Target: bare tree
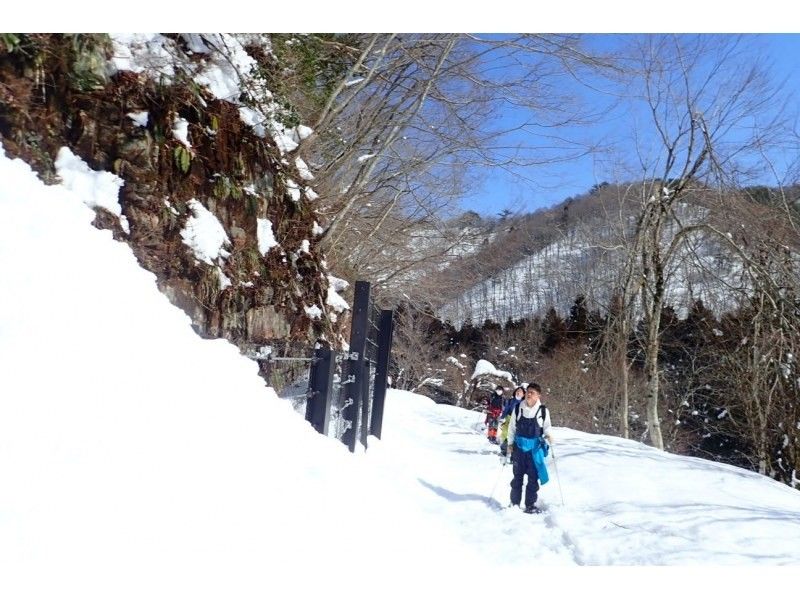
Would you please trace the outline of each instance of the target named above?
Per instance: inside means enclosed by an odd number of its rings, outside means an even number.
[[[314,169],[314,187],[319,195],[317,205],[325,224],[323,239],[330,259],[395,292],[401,287],[409,296],[414,294],[416,280],[450,260],[475,239],[475,230],[455,231],[445,225],[467,188],[476,184],[479,169],[500,168],[508,170],[570,158],[588,151],[585,147],[546,136],[546,127],[587,118],[572,92],[559,92],[557,81],[578,76],[586,68],[605,68],[608,64],[581,51],[579,37],[563,35],[509,35],[482,37],[456,34],[371,34],[350,36],[341,40],[318,36],[297,37],[290,47],[308,44],[339,56],[346,66],[328,86],[324,101],[311,107],[302,120],[315,124],[315,133],[302,141],[299,151]],[[509,105],[525,117],[509,125],[497,117]],[[525,133],[526,143],[508,143],[509,135]]]
[[[667,293],[667,286],[673,262],[688,238],[703,227],[685,225],[677,209],[693,190],[721,187],[735,173],[741,172],[744,155],[755,148],[754,138],[731,143],[733,134],[755,115],[764,114],[775,100],[776,93],[764,71],[748,59],[741,38],[705,36],[650,36],[634,41],[632,55],[634,90],[640,84],[636,97],[645,105],[651,126],[645,131],[638,130],[637,148],[643,181],[640,212],[635,228],[629,268],[638,279],[639,296],[644,323],[643,340],[647,381],[647,417],[650,440],[654,446],[664,449],[659,413],[659,380],[660,320]]]

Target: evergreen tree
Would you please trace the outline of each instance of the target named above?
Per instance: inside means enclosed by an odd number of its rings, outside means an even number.
[[[548,311],[542,323],[542,330],[544,338],[540,350],[543,354],[550,354],[565,340],[567,333],[567,325],[552,306]]]

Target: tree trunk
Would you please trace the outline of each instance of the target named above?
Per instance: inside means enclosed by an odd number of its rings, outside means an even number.
[[[664,446],[658,411],[659,385],[659,364],[658,355],[660,347],[660,340],[658,334],[659,320],[661,319],[657,316],[651,321],[647,346],[646,367],[645,366],[647,385],[647,421],[648,431],[651,438],[652,446],[664,451]]]
[[[620,376],[622,388],[621,389],[621,400],[622,402],[620,411],[621,423],[621,429],[622,437],[626,439],[630,438],[629,423],[629,383],[628,376],[629,372],[628,367],[626,346],[627,348],[627,332],[623,337],[619,356]]]

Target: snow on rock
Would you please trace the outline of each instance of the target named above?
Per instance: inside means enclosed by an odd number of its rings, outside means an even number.
[[[303,180],[313,180],[314,177],[304,160],[298,157],[294,160],[300,175]]]
[[[285,133],[283,127],[273,122],[273,131],[272,136],[282,154],[291,152],[298,147],[298,143],[293,140],[291,136]]]
[[[247,106],[239,106],[240,119],[247,125],[251,127],[254,133],[263,139],[266,135],[265,125],[266,118],[259,112]]]
[[[351,308],[349,304],[338,294],[349,287],[349,283],[342,279],[329,274],[327,275],[328,283],[328,292],[326,300],[326,304],[332,307],[336,313],[340,313]]]
[[[185,118],[179,117],[175,117],[173,124],[172,133],[175,139],[176,139],[186,147],[190,148],[192,147],[188,139],[188,122]]]
[[[312,234],[315,236],[319,236],[324,233],[324,230],[315,220],[312,227]]]
[[[356,159],[360,163],[362,163],[367,160],[372,158],[377,154],[367,154],[360,156]]]
[[[152,77],[162,77],[169,83],[176,73],[174,67],[179,50],[173,41],[157,33],[142,33],[122,34],[116,33],[110,35],[112,42],[112,55],[107,69],[112,75],[118,71],[130,71],[138,73],[143,72]]]
[[[207,53],[211,52],[210,48],[205,44],[201,35],[197,33],[183,33],[179,35],[186,43],[189,50],[196,53]]]
[[[217,269],[218,278],[220,285],[220,290],[223,290],[233,285],[232,284],[231,280],[226,276],[221,268],[217,266],[216,271]]]
[[[305,193],[306,198],[310,201],[314,201],[314,200],[318,199],[319,195],[310,187],[306,187],[304,191]]]
[[[164,200],[164,204],[170,211],[173,215],[179,215],[179,213],[169,200],[165,198]]]
[[[279,245],[274,236],[271,220],[267,219],[257,218],[257,235],[259,251],[262,255],[266,255],[272,247],[275,247]]]
[[[293,140],[298,143],[303,140],[307,138],[313,134],[313,129],[307,126],[303,125],[298,125],[291,130],[290,134]]]
[[[474,379],[480,376],[490,375],[506,379],[513,383],[513,378],[512,374],[506,371],[496,369],[496,367],[491,362],[481,359],[476,364],[475,369],[470,379]]]
[[[241,44],[233,35],[214,33],[212,34],[202,34],[200,41],[205,48],[208,55],[207,63],[202,71],[195,76],[194,80],[207,88],[215,98],[236,102],[241,94],[242,79],[247,79],[257,62],[245,51]]]
[[[194,215],[189,218],[180,234],[184,243],[190,247],[198,259],[208,264],[213,264],[218,257],[226,258],[230,255],[228,251],[224,249],[224,245],[231,243],[224,228],[215,215],[194,198],[187,203]]]
[[[310,318],[314,320],[318,320],[322,318],[323,314],[322,310],[316,305],[311,306],[307,306],[304,308],[305,312]]]
[[[447,362],[452,364],[460,369],[464,370],[466,367],[458,361],[455,357],[451,356],[448,356],[446,360]]]
[[[298,186],[294,181],[290,179],[286,179],[286,184],[287,192],[291,200],[295,202],[299,202],[301,197],[301,192]]]
[[[282,155],[292,151],[298,147],[298,144],[280,123],[266,116],[259,110],[245,106],[240,106],[239,110],[242,121],[253,129],[254,134],[263,138],[269,133],[275,142],[279,150]]]
[[[255,134],[263,138],[268,134],[273,138],[281,154],[292,152],[298,147],[299,142],[313,132],[309,127],[299,126],[287,129],[276,115],[282,109],[273,100],[272,92],[258,85],[258,107],[241,105],[244,91],[252,92],[249,86],[253,69],[257,64],[256,60],[247,53],[237,36],[218,33],[190,34],[180,34],[188,48],[189,53],[203,55],[200,66],[182,51],[174,41],[159,34],[112,34],[114,55],[110,61],[108,69],[111,74],[119,70],[147,73],[151,77],[170,81],[174,78],[176,69],[192,74],[195,82],[209,91],[215,98],[228,101],[239,106],[241,120],[252,128]],[[306,175],[312,174],[306,169]]]
[[[81,158],[77,156],[67,147],[62,147],[58,152],[55,163],[57,173],[65,187],[73,192],[84,203],[90,207],[102,208],[117,216],[121,226],[126,233],[130,233],[129,225],[127,219],[123,216],[118,197],[119,191],[125,182],[113,173],[92,170]]]
[[[305,253],[310,255],[311,254],[310,249],[310,241],[308,240],[303,240],[301,243],[300,250],[299,248],[299,253]]]
[[[127,113],[127,115],[138,127],[146,128],[149,120],[149,111],[138,111],[134,112]]]

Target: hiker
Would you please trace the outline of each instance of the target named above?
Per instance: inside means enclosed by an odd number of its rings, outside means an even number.
[[[500,417],[500,428],[499,426],[501,444],[500,449],[501,455],[506,456],[508,444],[508,429],[511,417],[515,407],[524,399],[525,391],[524,386],[518,386],[514,391],[512,396],[506,404]]]
[[[485,422],[488,428],[487,435],[490,443],[497,444],[497,433],[499,422],[499,418],[503,408],[503,388],[498,385],[487,401],[487,412]]]
[[[539,479],[543,485],[549,480],[544,461],[548,451],[548,443],[553,443],[550,431],[551,426],[549,412],[540,400],[541,388],[538,383],[532,382],[527,385],[524,399],[513,410],[508,429],[508,450],[513,466],[514,477],[511,482],[510,502],[512,506],[520,506],[524,476],[529,476],[525,493],[525,513],[541,512],[535,505],[539,488]]]

